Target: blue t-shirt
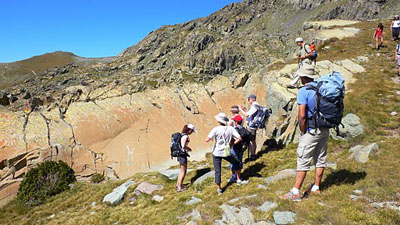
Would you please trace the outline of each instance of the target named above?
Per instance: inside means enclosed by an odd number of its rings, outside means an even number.
[[[303,87],[298,91],[297,97],[297,101],[298,105],[306,105],[307,117],[308,118],[312,117],[313,112],[315,112],[315,98],[316,92],[313,90],[307,90],[307,86]],[[316,82],[312,82],[309,84],[316,85]]]

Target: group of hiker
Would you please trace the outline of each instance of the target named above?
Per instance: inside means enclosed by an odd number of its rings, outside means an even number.
[[[297,150],[297,173],[295,183],[292,189],[278,198],[296,201],[300,201],[303,195],[300,191],[307,173],[310,169],[312,159],[316,168],[315,181],[307,192],[313,194],[320,194],[319,188],[326,164],[329,129],[334,128],[339,129],[339,125],[343,116],[343,101],[345,92],[344,81],[339,72],[334,72],[319,78],[315,71],[317,53],[314,41],[310,44],[305,43],[301,36],[294,41],[299,48],[297,55],[299,67],[292,82],[286,87],[291,88],[300,87],[297,83],[301,81],[301,87],[298,91],[297,97],[298,111],[298,122],[301,133]],[[232,176],[227,183],[235,183],[240,186],[249,182],[244,180],[241,173],[243,166],[243,152],[248,149],[250,161],[256,159],[256,138],[258,129],[264,128],[271,110],[258,105],[256,95],[252,94],[247,97],[249,108],[236,105],[231,107],[232,118],[221,112],[215,116],[217,126],[213,128],[205,140],[207,142],[215,141],[212,152],[215,175],[215,180],[218,194],[222,194],[221,179],[221,164],[223,160],[228,161],[231,165]],[[178,192],[188,190],[183,184],[187,169],[187,157],[191,149],[188,145],[190,140],[188,136],[197,131],[193,124],[184,125],[183,132],[172,134],[171,157],[177,157],[181,167],[176,186]],[[245,117],[247,122],[244,127]]]
[[[215,176],[215,182],[217,186],[217,192],[222,195],[221,178],[221,168],[223,160],[228,161],[232,172],[232,176],[227,183],[235,183],[238,185],[243,185],[249,183],[241,177],[241,170],[243,167],[243,152],[248,149],[251,154],[249,157],[250,161],[256,159],[256,137],[257,129],[263,128],[269,115],[270,110],[259,105],[256,101],[256,95],[252,94],[248,96],[249,109],[243,106],[235,105],[231,107],[232,118],[230,118],[223,112],[218,113],[215,117],[217,126],[212,129],[205,140],[207,142],[215,141],[212,153]],[[176,133],[172,135],[171,150],[171,156],[176,157],[180,165],[180,173],[177,180],[176,191],[181,192],[187,190],[183,183],[187,170],[187,158],[191,149],[188,145],[190,141],[189,136],[196,131],[193,124],[188,124],[183,127],[182,133]],[[247,125],[245,129],[244,125],[244,118],[247,117]]]

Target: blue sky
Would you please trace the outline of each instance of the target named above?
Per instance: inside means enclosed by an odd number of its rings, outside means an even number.
[[[150,32],[162,26],[180,23],[200,17],[204,17],[237,0],[125,0],[4,0],[0,0],[0,22],[1,26],[0,41],[0,62],[10,62],[25,59],[37,55],[60,50],[69,51],[84,57],[99,57],[116,55],[124,49],[138,42]]]

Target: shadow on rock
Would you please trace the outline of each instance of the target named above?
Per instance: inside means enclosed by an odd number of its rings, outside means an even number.
[[[205,168],[197,170],[196,169],[196,173],[193,178],[192,177],[190,183],[192,184],[199,178],[207,173],[211,171],[211,168]]]
[[[344,169],[341,170],[333,172],[327,176],[327,177],[321,184],[321,188],[323,189],[327,189],[332,186],[335,185],[350,184],[354,185],[357,181],[364,179],[366,177],[367,173],[363,171],[361,172],[352,172],[348,170]]]
[[[243,171],[241,175],[242,175],[243,179],[247,180],[248,179],[251,177],[262,177],[262,175],[258,173],[266,166],[264,163],[260,162],[257,162],[259,163],[255,163],[255,164],[248,167]]]

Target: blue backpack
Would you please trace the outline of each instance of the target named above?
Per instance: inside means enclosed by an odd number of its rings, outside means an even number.
[[[269,108],[263,107],[258,105],[257,107],[257,111],[247,119],[248,121],[248,127],[252,128],[253,129],[264,129],[269,118],[272,113],[272,110]]]
[[[339,134],[339,126],[341,123],[343,116],[344,105],[345,87],[344,85],[345,81],[339,72],[334,72],[331,74],[325,75],[319,78],[316,83],[307,85],[306,89],[316,91],[315,104],[316,109],[312,117],[308,121],[308,128],[335,128]]]

